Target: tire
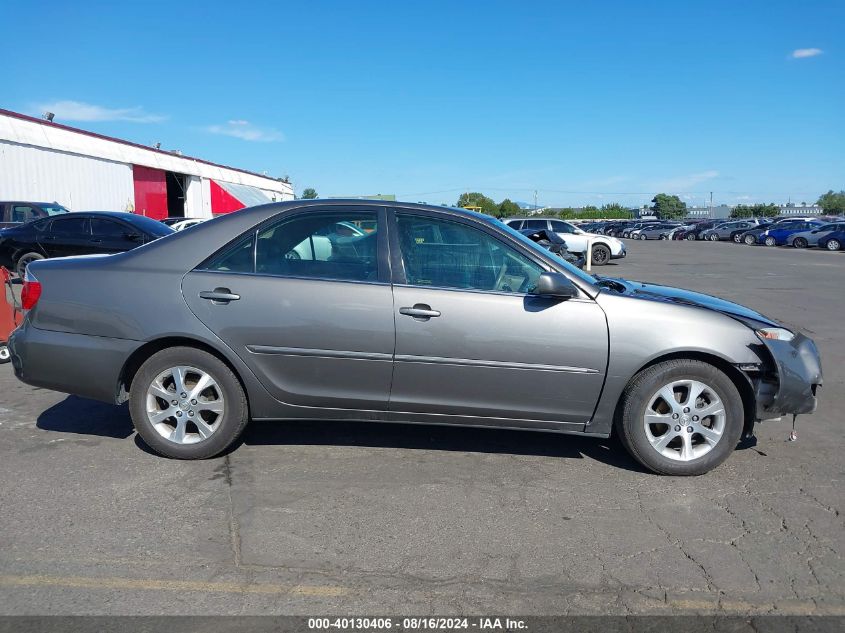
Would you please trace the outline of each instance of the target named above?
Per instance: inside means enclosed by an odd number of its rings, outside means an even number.
[[[808,246],[808,241],[804,238],[800,237],[793,239],[792,246],[795,248],[807,248]]]
[[[640,234],[637,239],[641,240],[642,241],[647,240],[647,236],[643,234]]]
[[[19,257],[15,265],[15,270],[19,277],[23,278],[26,272],[26,268],[30,262],[46,259],[42,255],[36,252],[27,252]]]
[[[719,241],[719,237],[717,234],[713,233],[708,236],[708,239],[711,241]]]
[[[742,240],[741,233],[737,233],[731,236],[733,237],[731,238],[733,242],[738,244],[742,243]]]
[[[837,251],[841,249],[842,245],[838,239],[833,238],[825,242],[825,248],[830,251]]]
[[[0,343],[0,364],[5,364],[11,362],[11,357],[10,352],[8,346],[4,343]]]
[[[689,241],[694,241],[697,239],[695,235],[696,234],[688,234],[685,239]]]
[[[669,240],[669,237],[666,235],[665,234],[661,234],[659,237],[660,240]]]
[[[777,245],[776,239],[770,236],[765,238],[764,242],[766,246],[772,247]]]
[[[756,237],[752,235],[746,235],[743,239],[744,243],[747,245],[752,245],[756,244]]]
[[[240,436],[249,420],[248,402],[239,380],[226,364],[210,353],[191,347],[172,347],[154,354],[141,365],[132,382],[130,390],[129,408],[135,429],[148,446],[161,455],[179,459],[203,459],[216,456],[231,446]],[[191,399],[192,378],[199,378],[204,373],[214,383],[199,393],[197,399]],[[173,383],[176,368],[181,369],[187,398],[181,398]],[[167,390],[173,397],[169,401],[150,394],[156,387]],[[159,419],[156,424],[150,417],[150,410],[158,411]],[[177,437],[181,422],[182,438]],[[170,438],[164,436],[172,428]],[[173,413],[165,418],[163,413]]]
[[[723,463],[737,446],[744,426],[744,411],[741,396],[730,378],[714,366],[698,360],[678,359],[663,362],[643,370],[632,379],[622,395],[620,411],[614,425],[614,430],[631,456],[646,468],[658,474],[681,476],[694,476],[706,473]],[[701,392],[701,401],[711,400],[701,411],[711,408],[715,415],[702,417],[694,422],[697,400],[684,412],[684,397],[689,397],[698,384],[707,388]],[[676,393],[674,407],[661,398],[660,391],[671,385],[675,385]],[[690,384],[684,394],[684,383]],[[661,420],[665,412],[667,423]],[[709,442],[704,433],[711,437]]]
[[[598,266],[602,266],[607,264],[610,261],[611,253],[610,249],[606,246],[602,244],[597,244],[592,247],[592,263]]]

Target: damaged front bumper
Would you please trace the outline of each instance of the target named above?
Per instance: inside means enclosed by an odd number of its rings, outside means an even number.
[[[823,381],[820,356],[814,341],[798,332],[790,341],[766,339],[761,339],[771,358],[773,372],[769,372],[755,381],[755,392],[757,403],[756,419],[761,420],[776,418],[786,414],[801,414],[812,413],[817,407],[816,391]]]

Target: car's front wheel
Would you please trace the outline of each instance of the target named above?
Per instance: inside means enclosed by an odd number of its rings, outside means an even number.
[[[607,246],[600,244],[592,246],[592,263],[596,265],[606,265],[610,259],[611,255],[610,249]]]
[[[836,251],[840,250],[842,245],[839,240],[834,238],[827,241],[826,244],[826,248],[831,251]]]
[[[645,467],[659,474],[688,476],[704,474],[724,462],[738,444],[744,424],[742,400],[736,387],[727,375],[714,366],[698,360],[678,359],[657,364],[642,371],[630,382],[623,395],[621,412],[615,423],[615,429],[625,447],[633,457]]]
[[[739,233],[732,235],[732,241],[735,243],[740,243],[742,242],[742,238],[740,233]]]
[[[11,359],[11,355],[8,346],[4,343],[0,343],[0,364],[4,364],[9,363]]]
[[[776,246],[777,243],[775,238],[771,237],[766,237],[764,241],[765,245],[771,247]]]
[[[686,240],[691,241],[695,241],[696,239],[696,238],[695,234],[689,234],[686,236]]]
[[[164,456],[181,459],[200,459],[212,457],[224,451],[238,439],[249,419],[248,403],[243,389],[238,379],[227,365],[210,353],[192,347],[174,347],[157,352],[141,365],[132,382],[129,403],[131,417],[138,433],[149,447]]]
[[[808,240],[802,237],[798,237],[793,240],[792,246],[796,248],[804,248],[808,247]]]
[[[752,235],[746,235],[743,239],[744,243],[747,245],[754,245],[756,242],[756,237]]]

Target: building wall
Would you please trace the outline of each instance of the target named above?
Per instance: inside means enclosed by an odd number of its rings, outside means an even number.
[[[23,200],[45,202],[57,202],[73,210],[126,210],[134,204],[133,175],[131,166],[117,162],[0,140],[0,200]]]

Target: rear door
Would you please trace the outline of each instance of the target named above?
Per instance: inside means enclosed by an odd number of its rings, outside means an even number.
[[[396,355],[389,410],[397,412],[436,414],[448,423],[450,416],[479,416],[496,419],[501,426],[513,425],[515,420],[584,423],[591,417],[603,383],[607,363],[608,333],[604,312],[588,297],[560,301],[541,298],[530,294],[538,278],[547,266],[533,259],[501,234],[481,223],[451,215],[398,210],[390,249],[401,254],[394,261],[394,295],[396,330]]]
[[[363,206],[311,208],[306,212],[288,213],[246,234],[197,269],[187,274],[183,281],[183,297],[197,317],[244,360],[268,390],[278,401],[295,406],[347,409],[386,410],[389,393],[395,337],[383,209]]]

